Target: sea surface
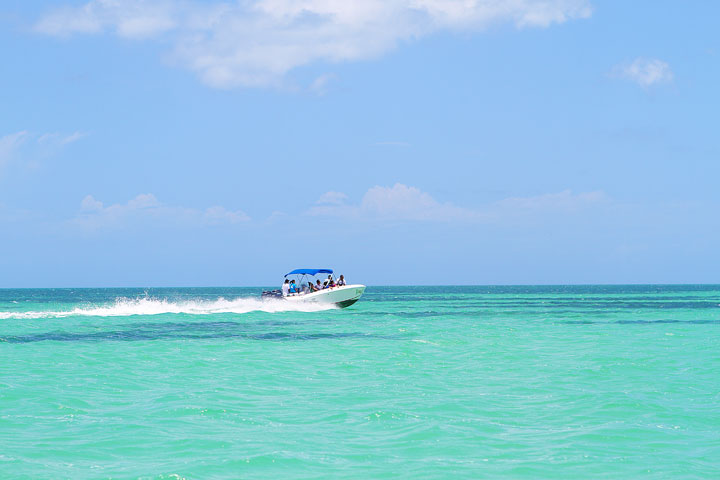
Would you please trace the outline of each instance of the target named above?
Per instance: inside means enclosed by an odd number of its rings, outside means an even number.
[[[587,479],[591,478],[720,479],[720,286],[396,287],[370,287],[360,301],[346,310],[292,310],[280,301],[260,302],[260,288],[109,289],[40,289],[0,290],[0,479],[40,479],[419,478]]]

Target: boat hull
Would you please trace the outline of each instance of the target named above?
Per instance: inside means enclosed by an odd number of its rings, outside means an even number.
[[[305,294],[289,295],[283,298],[287,301],[305,303],[332,304],[340,308],[345,308],[357,302],[363,294],[366,287],[358,284],[331,288]]]

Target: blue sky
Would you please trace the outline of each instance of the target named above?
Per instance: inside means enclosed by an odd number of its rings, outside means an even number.
[[[0,249],[0,287],[81,286],[271,285],[293,267],[334,267],[354,282],[385,284],[718,283],[720,267],[720,181],[718,121],[720,66],[719,3],[711,2],[551,0],[369,0],[362,2],[327,0],[270,0],[213,2],[156,0],[6,1],[0,7]]]

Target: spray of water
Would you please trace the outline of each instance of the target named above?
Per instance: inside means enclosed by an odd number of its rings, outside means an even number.
[[[112,304],[88,305],[61,311],[0,312],[0,319],[12,319],[59,318],[74,316],[87,316],[110,317],[144,315],[176,314],[207,315],[226,313],[234,313],[241,314],[258,311],[271,313],[292,311],[297,312],[315,312],[337,308],[332,305],[312,303],[291,303],[281,299],[262,299],[243,297],[228,299],[221,297],[214,300],[184,300],[178,301],[167,299],[141,297],[139,298],[117,298]]]

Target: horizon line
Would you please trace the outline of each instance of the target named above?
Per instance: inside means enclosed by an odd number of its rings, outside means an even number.
[[[520,283],[516,284],[395,284],[373,285],[365,285],[368,287],[567,287],[572,286],[576,287],[589,286],[707,286],[720,287],[720,283],[573,283],[561,284],[551,283],[531,284]],[[21,290],[44,289],[165,289],[178,288],[182,289],[189,288],[263,288],[272,287],[272,285],[204,285],[189,286],[187,285],[182,286],[81,286],[27,287],[8,287],[0,286],[0,290]]]

